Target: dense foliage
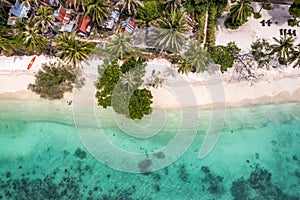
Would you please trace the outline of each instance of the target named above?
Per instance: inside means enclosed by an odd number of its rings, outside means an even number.
[[[290,15],[294,17],[295,18],[300,18],[300,0],[294,0],[293,4],[290,6],[289,11]]]
[[[64,93],[67,92],[71,92],[76,81],[78,76],[76,70],[72,67],[68,65],[63,65],[60,63],[51,63],[49,64],[43,64],[42,69],[38,71],[39,72],[35,75],[36,79],[34,84],[29,84],[28,89],[29,89],[38,94],[42,97],[44,98],[51,99],[59,99],[63,98]]]
[[[264,66],[268,67],[268,65],[272,58],[271,51],[271,47],[269,43],[269,42],[264,39],[259,39],[257,40],[251,44],[251,48],[252,50],[251,52],[253,56],[255,61],[258,63],[258,67],[264,67]]]
[[[227,71],[228,68],[232,67],[234,63],[234,59],[236,55],[240,52],[240,50],[236,45],[235,43],[231,42],[227,44],[227,46],[220,45],[212,47],[211,48],[209,52],[210,56],[214,63],[221,65],[221,71],[222,73],[226,71]]]
[[[96,84],[97,91],[96,93],[96,97],[98,100],[98,104],[104,108],[111,107],[119,114],[125,115],[127,117],[133,119],[141,119],[145,115],[151,114],[152,93],[148,90],[139,88],[142,86],[143,82],[142,78],[145,74],[145,58],[140,58],[136,59],[133,57],[131,57],[120,66],[116,60],[109,64],[104,64],[103,66],[99,66],[99,70],[100,76]]]

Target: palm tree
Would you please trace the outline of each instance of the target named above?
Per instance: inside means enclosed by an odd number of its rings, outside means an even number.
[[[178,63],[177,61],[178,72],[183,74],[184,72],[187,76],[189,74],[187,73],[194,72],[195,72],[195,67],[188,62],[187,60],[183,58],[179,58]]]
[[[37,25],[41,25],[42,29],[41,29],[43,33],[48,32],[48,28],[53,28],[53,9],[51,7],[47,6],[40,6],[36,13],[36,15],[33,19],[36,24]]]
[[[119,0],[117,4],[118,5],[122,7],[121,11],[122,13],[124,12],[128,12],[129,15],[133,15],[136,16],[137,12],[139,7],[143,7],[143,5],[141,1],[137,0]]]
[[[108,9],[106,9],[111,7],[112,6],[108,4],[103,2],[103,0],[97,0],[96,2],[92,2],[87,6],[87,10],[85,14],[85,17],[90,16],[92,19],[93,23],[96,23],[97,27],[99,27],[102,25],[104,18],[108,18],[109,14]]]
[[[168,0],[164,2],[166,11],[168,9],[173,10],[171,9],[176,9],[180,7],[184,1],[185,0]]]
[[[121,59],[128,53],[134,51],[134,49],[132,48],[130,43],[132,39],[132,36],[126,35],[121,33],[117,33],[119,34],[114,35],[114,37],[112,41],[108,43],[107,47],[109,55],[111,56],[115,56]]]
[[[231,6],[230,10],[229,15],[231,18],[232,25],[233,24],[235,24],[240,25],[246,22],[248,17],[253,13],[253,8],[250,3],[250,0],[240,0],[235,4]]]
[[[292,50],[289,63],[292,64],[290,63],[294,63],[293,68],[298,67],[296,66],[300,67],[300,44],[299,44]]]
[[[89,53],[94,49],[95,45],[92,43],[88,42],[80,41],[77,39],[75,39],[75,37],[74,33],[69,34],[67,33],[64,33],[55,38],[55,40],[57,43],[58,55],[68,63],[71,64],[75,67],[81,66],[81,62],[87,60],[89,56]]]
[[[200,44],[195,44],[191,45],[187,52],[185,54],[186,59],[199,73],[199,71],[203,71],[206,69],[207,69],[209,63],[211,63],[211,60],[208,53],[202,48]]]
[[[280,39],[278,39],[274,37],[273,38],[277,44],[271,45],[272,50],[270,54],[272,55],[276,55],[280,62],[285,63],[289,60],[290,56],[289,55],[290,53],[293,49],[293,43],[295,39],[291,36],[287,37],[286,34],[284,37],[280,37]]]
[[[13,41],[7,38],[1,36],[0,39],[0,53],[5,52],[6,52],[12,49],[13,45]]]
[[[145,41],[147,41],[149,30],[150,29],[148,29],[153,21],[159,17],[159,13],[157,7],[157,3],[154,1],[148,1],[144,3],[144,7],[140,7],[138,10],[138,18],[136,21],[139,27],[143,27],[147,28],[146,31],[145,37]]]
[[[47,41],[45,37],[40,34],[41,32],[40,27],[35,26],[31,27],[27,25],[26,24],[25,29],[22,33],[23,43],[26,47],[30,47],[29,48],[33,53],[36,52],[36,49],[42,49],[46,47],[46,45]]]
[[[182,9],[176,10],[178,9],[174,9],[169,13],[164,13],[163,17],[158,19],[157,22],[157,28],[155,31],[155,46],[157,46],[161,51],[161,52],[166,49],[166,50],[176,52],[180,52],[181,49],[185,43],[185,37],[183,33],[188,30],[188,28],[185,21],[186,20],[186,16],[184,10]]]
[[[138,74],[132,71],[129,71],[124,74],[122,73],[120,77],[120,80],[121,84],[127,87],[127,92],[128,94],[135,89],[135,88],[139,82],[139,78]]]

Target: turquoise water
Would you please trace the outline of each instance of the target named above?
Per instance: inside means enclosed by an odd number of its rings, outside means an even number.
[[[198,158],[199,151],[209,122],[210,111],[198,110],[202,116],[197,133],[193,143],[181,157],[169,166],[150,173],[130,173],[118,171],[108,167],[93,157],[79,139],[74,123],[72,109],[64,104],[59,102],[20,100],[2,100],[0,102],[0,199],[168,199],[262,199],[300,199],[300,104],[293,103],[228,109],[226,113],[225,125],[221,136],[217,144],[210,154],[203,159]],[[145,153],[161,148],[175,135],[180,115],[179,111],[168,111],[166,124],[154,139],[136,139],[123,133],[114,123],[109,111],[99,109],[96,116],[106,135],[113,143],[121,148],[134,152]]]

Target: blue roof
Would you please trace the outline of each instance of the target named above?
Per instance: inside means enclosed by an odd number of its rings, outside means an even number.
[[[29,17],[27,15],[29,10],[29,6],[25,3],[16,2],[14,6],[11,8],[10,12],[11,14],[16,16],[20,18],[26,17],[25,18]]]

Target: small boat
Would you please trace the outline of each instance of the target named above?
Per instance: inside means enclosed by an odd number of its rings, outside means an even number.
[[[34,56],[31,60],[29,64],[28,65],[27,70],[29,70],[32,66],[36,58],[36,56]]]

